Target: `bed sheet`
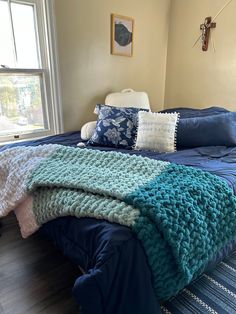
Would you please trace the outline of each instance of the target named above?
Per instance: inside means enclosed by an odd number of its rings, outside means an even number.
[[[44,225],[39,232],[47,236],[75,263],[83,268],[85,274],[77,278],[72,292],[81,306],[84,314],[111,314],[127,313],[145,314],[160,313],[159,303],[154,294],[151,283],[151,275],[146,261],[146,257],[140,243],[128,228],[114,224],[89,218],[78,219],[74,217],[64,217],[52,221]],[[200,148],[188,149],[168,154],[164,153],[160,154],[144,151],[119,150],[120,152],[141,155],[147,157],[196,167],[221,177],[229,184],[236,194],[236,148],[216,147],[204,147]],[[77,143],[81,141],[80,132],[69,132],[64,134],[45,138],[25,143],[23,142],[2,147],[0,151],[13,146],[27,145],[33,146],[52,143],[76,147]],[[233,241],[219,252],[206,266],[207,271],[236,248],[236,241]],[[98,149],[106,151],[117,150],[112,148],[103,147]],[[88,146],[88,148],[97,149],[96,147]]]

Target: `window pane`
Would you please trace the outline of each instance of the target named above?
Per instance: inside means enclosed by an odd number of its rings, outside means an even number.
[[[0,76],[0,136],[5,136],[13,134],[17,134],[42,131],[46,129],[46,122],[44,119],[43,109],[41,92],[40,75],[19,75],[12,74]]]
[[[17,54],[17,68],[39,68],[39,63],[37,51],[37,41],[35,25],[34,6],[25,4],[12,3],[11,6],[13,22],[14,31],[16,44]]]
[[[12,36],[11,31],[10,16],[8,10],[8,5],[6,1],[4,1],[0,0],[0,38],[1,42],[0,53],[0,65],[5,65],[9,67],[13,67],[15,66],[14,61],[14,54]]]

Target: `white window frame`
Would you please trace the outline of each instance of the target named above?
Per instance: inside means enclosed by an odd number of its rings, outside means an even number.
[[[55,18],[54,14],[55,10],[54,5],[54,0],[10,0],[14,3],[31,4],[35,6],[36,10],[35,9],[36,17],[35,15],[37,39],[41,57],[39,60],[40,69],[31,69],[9,68],[0,68],[0,74],[7,75],[11,74],[24,75],[37,75],[40,77],[43,108],[44,116],[48,122],[48,129],[37,132],[14,134],[4,136],[0,136],[0,143],[9,142],[34,138],[38,138],[49,135],[57,134],[63,132],[63,125],[60,86],[58,57],[57,48],[56,37]]]

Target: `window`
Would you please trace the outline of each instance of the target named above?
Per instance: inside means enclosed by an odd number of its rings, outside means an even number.
[[[0,142],[36,137],[57,133],[62,131],[61,113],[60,104],[59,82],[57,76],[57,57],[54,39],[55,37],[54,31],[53,10],[53,1],[41,0],[0,0],[0,42],[1,46],[0,51]]]

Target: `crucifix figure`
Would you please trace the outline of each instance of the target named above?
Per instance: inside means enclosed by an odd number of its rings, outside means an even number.
[[[203,51],[207,51],[208,49],[208,45],[210,36],[210,32],[211,28],[215,28],[216,27],[216,23],[212,23],[212,18],[210,17],[206,17],[204,23],[200,25],[200,29],[202,32],[201,38],[202,42],[202,49]]]

